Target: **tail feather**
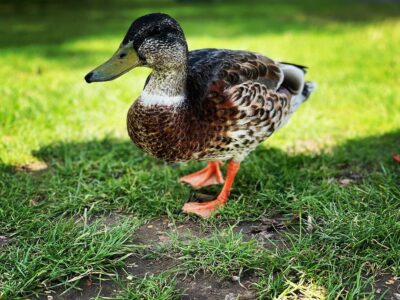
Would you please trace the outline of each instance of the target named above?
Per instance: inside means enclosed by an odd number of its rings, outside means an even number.
[[[293,64],[290,64],[280,63],[280,67],[283,73],[283,80],[281,84],[281,86],[285,88],[295,95],[301,94],[302,90],[303,90],[305,73],[304,69]]]
[[[298,109],[301,104],[307,100],[316,87],[315,83],[309,81],[305,81],[306,68],[307,67],[290,63],[285,63],[281,62],[280,67],[283,73],[283,80],[280,86],[277,90],[280,92],[287,93],[291,100],[291,104],[290,111],[292,113]]]
[[[311,94],[317,87],[316,83],[314,82],[308,81],[306,82],[305,82],[303,87],[302,94],[301,92],[303,98],[303,102],[304,102],[308,99]]]
[[[286,65],[290,65],[300,69],[304,72],[305,75],[307,72],[308,67],[306,66],[292,63],[284,62],[280,62],[280,64]]]

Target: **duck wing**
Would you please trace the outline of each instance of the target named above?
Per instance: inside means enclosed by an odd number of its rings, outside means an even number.
[[[217,81],[222,81],[225,89],[238,85],[247,81],[257,82],[267,87],[269,90],[276,91],[282,82],[284,77],[283,72],[279,64],[269,58],[257,53],[246,51],[240,51],[221,49],[199,49],[201,50],[190,51],[189,55],[187,87],[189,101],[193,104],[201,102],[205,99],[210,86]]]
[[[306,100],[314,88],[312,83],[304,81],[305,67],[286,63],[275,62],[271,59],[256,53],[251,52],[211,49],[204,49],[195,51],[189,53],[188,96],[190,110],[191,136],[201,135],[207,140],[199,153],[193,156],[197,159],[218,159],[222,160],[234,158],[237,162],[241,160],[263,140],[267,138],[284,125],[301,104]]]

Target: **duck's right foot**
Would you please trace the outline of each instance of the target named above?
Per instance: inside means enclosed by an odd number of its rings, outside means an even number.
[[[217,184],[224,184],[224,179],[220,169],[221,164],[222,166],[222,162],[209,162],[207,166],[203,169],[197,172],[181,177],[179,181],[191,185],[193,188],[198,189],[207,186]]]

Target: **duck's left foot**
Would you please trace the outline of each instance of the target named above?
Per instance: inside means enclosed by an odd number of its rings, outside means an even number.
[[[209,164],[203,169],[195,173],[184,176],[180,178],[180,182],[186,183],[192,186],[193,188],[198,189],[207,186],[215,184],[220,184],[224,183],[224,179],[219,167],[222,165],[222,162],[209,162]]]
[[[205,219],[209,218],[210,216],[220,208],[225,205],[226,201],[221,200],[217,199],[207,202],[199,203],[201,202],[190,202],[185,204],[182,209],[184,213],[193,213]]]
[[[220,193],[216,199],[211,201],[202,203],[196,202],[192,202],[186,203],[183,207],[183,212],[188,213],[193,213],[202,217],[206,219],[208,218],[220,208],[224,206],[227,202],[236,174],[239,169],[240,163],[233,161],[229,161],[227,168],[227,174],[226,181]]]

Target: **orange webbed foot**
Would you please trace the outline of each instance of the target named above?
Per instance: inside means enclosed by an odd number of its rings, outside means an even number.
[[[220,208],[225,205],[225,201],[222,201],[217,198],[217,199],[211,201],[205,202],[190,202],[185,204],[182,209],[184,213],[193,213],[205,219],[207,219]]]
[[[203,218],[207,219],[220,208],[225,205],[228,200],[229,195],[237,172],[239,170],[240,162],[230,161],[227,167],[227,174],[226,181],[220,193],[216,199],[211,201],[202,203],[198,202],[192,202],[186,203],[183,207],[183,212],[188,213],[193,213]]]
[[[198,189],[207,186],[217,184],[224,184],[224,179],[219,167],[223,164],[220,162],[209,162],[209,164],[203,169],[197,172],[181,177],[179,181],[186,183],[192,186],[193,188]]]

